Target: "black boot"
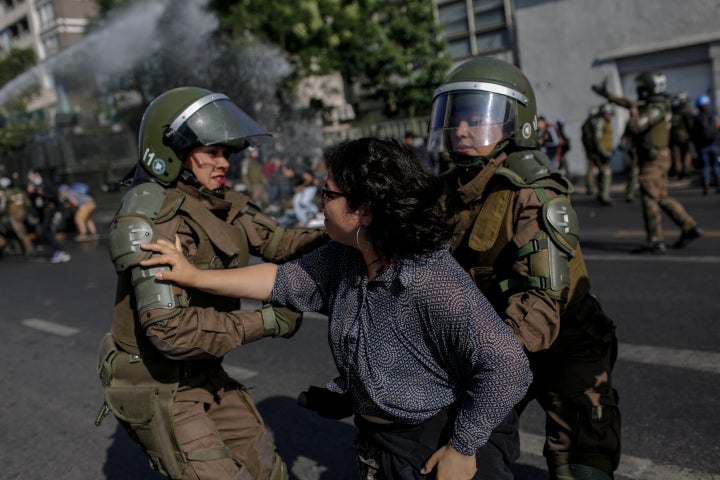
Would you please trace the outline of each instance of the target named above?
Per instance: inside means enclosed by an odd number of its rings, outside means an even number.
[[[704,231],[698,226],[695,226],[685,232],[684,230],[678,240],[674,243],[673,248],[683,248],[688,245],[692,241],[701,237],[704,235]]]

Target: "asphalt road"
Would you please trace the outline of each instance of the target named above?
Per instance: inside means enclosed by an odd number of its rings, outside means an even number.
[[[717,411],[720,384],[720,331],[717,302],[720,259],[720,193],[701,196],[698,188],[681,185],[672,190],[705,230],[706,236],[682,250],[671,249],[663,256],[634,255],[629,252],[643,241],[641,206],[622,202],[621,194],[615,191],[618,204],[602,208],[590,198],[577,193],[574,202],[580,218],[583,249],[594,290],[609,315],[615,319],[621,344],[614,380],[620,392],[623,421],[623,459],[616,476],[617,480],[695,480],[720,479],[720,418]],[[69,263],[53,265],[41,258],[6,257],[0,261],[0,350],[2,410],[0,421],[2,436],[0,479],[111,480],[159,479],[110,416],[99,428],[93,424],[103,399],[95,370],[97,345],[109,326],[114,296],[115,274],[103,239],[93,243],[67,242],[73,257]],[[351,421],[328,421],[296,406],[295,397],[309,385],[321,385],[335,374],[326,341],[326,320],[320,316],[308,313],[302,329],[291,339],[270,339],[245,346],[226,357],[227,369],[249,386],[293,475],[298,480],[340,480],[357,478],[352,447],[354,431]],[[522,455],[515,469],[517,479],[546,479],[542,449],[544,416],[534,405],[521,417]],[[669,244],[679,235],[679,230],[664,218]]]

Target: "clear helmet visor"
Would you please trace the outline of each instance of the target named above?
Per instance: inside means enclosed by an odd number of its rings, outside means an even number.
[[[430,120],[428,147],[431,151],[440,152],[450,152],[470,154],[473,149],[484,147],[495,144],[514,135],[514,120],[517,116],[517,105],[516,101],[502,94],[487,92],[460,91],[443,93],[436,97],[433,104]]]
[[[271,135],[225,96],[220,94],[212,94],[198,100],[185,109],[175,120],[170,127],[171,137],[171,142],[176,149],[181,150],[197,144],[208,145],[225,145],[241,149],[257,144]]]

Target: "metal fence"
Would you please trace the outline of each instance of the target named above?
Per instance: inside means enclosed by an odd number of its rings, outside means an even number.
[[[135,163],[137,158],[135,138],[128,131],[64,135],[54,131],[50,131],[42,134],[38,134],[31,144],[24,149],[11,152],[0,159],[0,175],[7,176],[18,174],[22,180],[29,169],[35,169],[56,182],[68,182],[82,181],[88,184],[96,191],[102,190],[104,185],[119,181]]]

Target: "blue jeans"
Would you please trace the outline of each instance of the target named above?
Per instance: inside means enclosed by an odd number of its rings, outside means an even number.
[[[293,209],[298,222],[301,224],[307,224],[311,217],[319,212],[318,206],[314,203],[314,199],[317,192],[317,186],[313,185],[310,185],[305,187],[301,190],[295,193],[293,200]]]
[[[720,187],[720,158],[720,146],[714,144],[703,148],[698,153],[698,154],[702,162],[702,181],[704,188],[708,188],[710,185],[712,177],[714,177],[717,186]]]

